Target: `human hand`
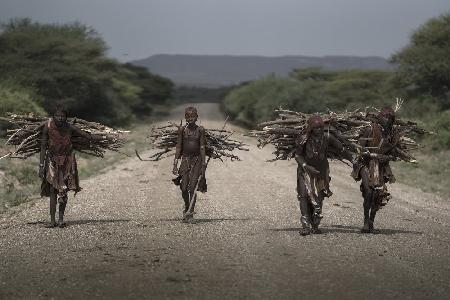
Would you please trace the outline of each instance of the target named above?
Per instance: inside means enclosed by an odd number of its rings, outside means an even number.
[[[174,164],[173,169],[172,171],[173,175],[177,176],[178,175],[178,171],[177,164]]]
[[[44,179],[44,173],[45,175],[44,169],[44,165],[42,164],[39,165],[39,169],[38,174],[39,178]]]
[[[307,165],[304,166],[305,170],[306,170],[310,173],[314,175],[318,175],[321,173],[318,170],[311,166]]]
[[[205,164],[202,165],[201,175],[204,176],[205,176],[206,170],[207,165]]]

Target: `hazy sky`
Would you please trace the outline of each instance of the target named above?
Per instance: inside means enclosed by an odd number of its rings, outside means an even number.
[[[31,17],[34,21],[47,22],[64,22],[79,21],[93,27],[102,34],[110,48],[110,55],[123,61],[146,57],[153,54],[163,53],[178,54],[238,54],[276,56],[290,54],[297,54],[317,56],[330,55],[357,55],[361,56],[374,55],[388,57],[395,51],[406,45],[412,31],[428,19],[450,11],[450,0],[445,0],[0,0],[0,21],[4,22],[13,17]]]

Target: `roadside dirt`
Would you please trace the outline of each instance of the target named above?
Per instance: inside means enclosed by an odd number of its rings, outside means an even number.
[[[250,146],[250,152],[240,152],[241,162],[211,162],[207,172],[209,193],[199,195],[195,225],[180,223],[182,203],[179,190],[171,181],[171,159],[156,162],[142,162],[133,158],[112,166],[101,175],[82,181],[83,192],[69,199],[66,229],[45,229],[42,223],[48,220],[48,204],[46,199],[28,204],[0,216],[0,299],[281,299],[447,299],[450,292],[450,201],[405,185],[395,184],[389,187],[394,197],[389,204],[378,213],[376,226],[382,231],[376,235],[365,235],[358,233],[362,223],[362,200],[358,184],[349,176],[350,168],[340,163],[331,163],[333,195],[324,205],[323,235],[299,236],[299,210],[295,191],[296,161],[266,163],[271,156],[271,148],[258,149],[253,138],[242,137]],[[198,104],[201,124],[207,127],[221,127],[224,119],[216,104]],[[170,120],[181,120],[184,108],[180,107],[172,112]]]

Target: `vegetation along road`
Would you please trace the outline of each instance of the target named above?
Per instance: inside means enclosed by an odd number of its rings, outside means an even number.
[[[381,234],[361,234],[359,230],[362,224],[362,199],[358,184],[349,176],[350,168],[340,163],[333,163],[331,167],[333,196],[324,203],[323,235],[299,236],[299,210],[295,191],[296,161],[266,162],[271,156],[271,148],[257,149],[255,140],[241,136],[250,146],[250,151],[241,153],[242,162],[211,162],[207,172],[209,193],[200,195],[195,224],[180,223],[182,203],[179,190],[171,181],[171,159],[155,162],[144,162],[131,158],[109,167],[103,174],[82,181],[83,191],[69,201],[67,214],[68,228],[45,229],[42,223],[48,219],[48,202],[44,199],[29,203],[0,216],[0,299],[47,299],[52,298],[75,299],[90,299],[94,297],[106,299],[276,299],[304,298],[411,299],[448,299],[450,271],[450,201],[406,185],[396,184],[390,187],[394,199],[376,217]],[[217,104],[198,104],[202,126],[221,127],[224,119]],[[168,118],[172,120],[181,120],[184,107],[176,107]]]

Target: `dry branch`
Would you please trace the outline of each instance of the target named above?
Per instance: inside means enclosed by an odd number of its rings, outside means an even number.
[[[6,144],[16,146],[14,151],[6,155],[12,157],[25,159],[35,154],[40,152],[40,143],[43,126],[47,123],[48,118],[36,116],[32,114],[26,115],[20,115],[8,113],[6,117],[1,117],[0,119],[10,123],[16,128],[8,131],[8,138]],[[80,136],[74,136],[72,139],[73,148],[78,151],[92,156],[103,157],[107,150],[118,152],[125,142],[122,136],[125,131],[116,130],[99,123],[91,122],[82,119],[74,118],[69,118],[67,122],[96,137],[90,140]]]
[[[284,160],[294,157],[297,146],[296,141],[305,138],[307,121],[314,114],[310,114],[282,109],[277,109],[275,112],[277,116],[275,120],[265,122],[258,124],[258,130],[251,131],[249,135],[257,138],[259,143],[257,147],[263,147],[269,144],[273,144],[275,148],[273,160]],[[330,111],[318,114],[324,120],[325,126],[325,132],[336,137],[348,151],[358,155],[369,150],[369,149],[359,146],[358,141],[362,132],[374,122],[376,122],[378,117],[378,110],[368,106],[366,109],[340,113]],[[406,121],[397,118],[393,129],[399,134],[400,140],[393,150],[396,159],[411,162],[416,161],[409,151],[418,149],[419,147],[411,134],[417,134],[421,135],[431,133],[419,127],[416,122]],[[330,158],[343,159],[332,153],[330,153]]]
[[[234,150],[248,151],[245,144],[239,140],[230,139],[230,136],[234,134],[234,132],[225,130],[225,126],[221,129],[205,129],[206,139],[206,154],[209,158],[223,160],[223,158],[228,158],[232,160],[241,160],[238,156],[233,153]],[[175,155],[176,146],[177,142],[178,132],[182,124],[178,125],[174,123],[170,122],[166,125],[151,128],[150,134],[148,136],[153,147],[160,150],[158,152],[150,156],[148,160],[155,161]]]

